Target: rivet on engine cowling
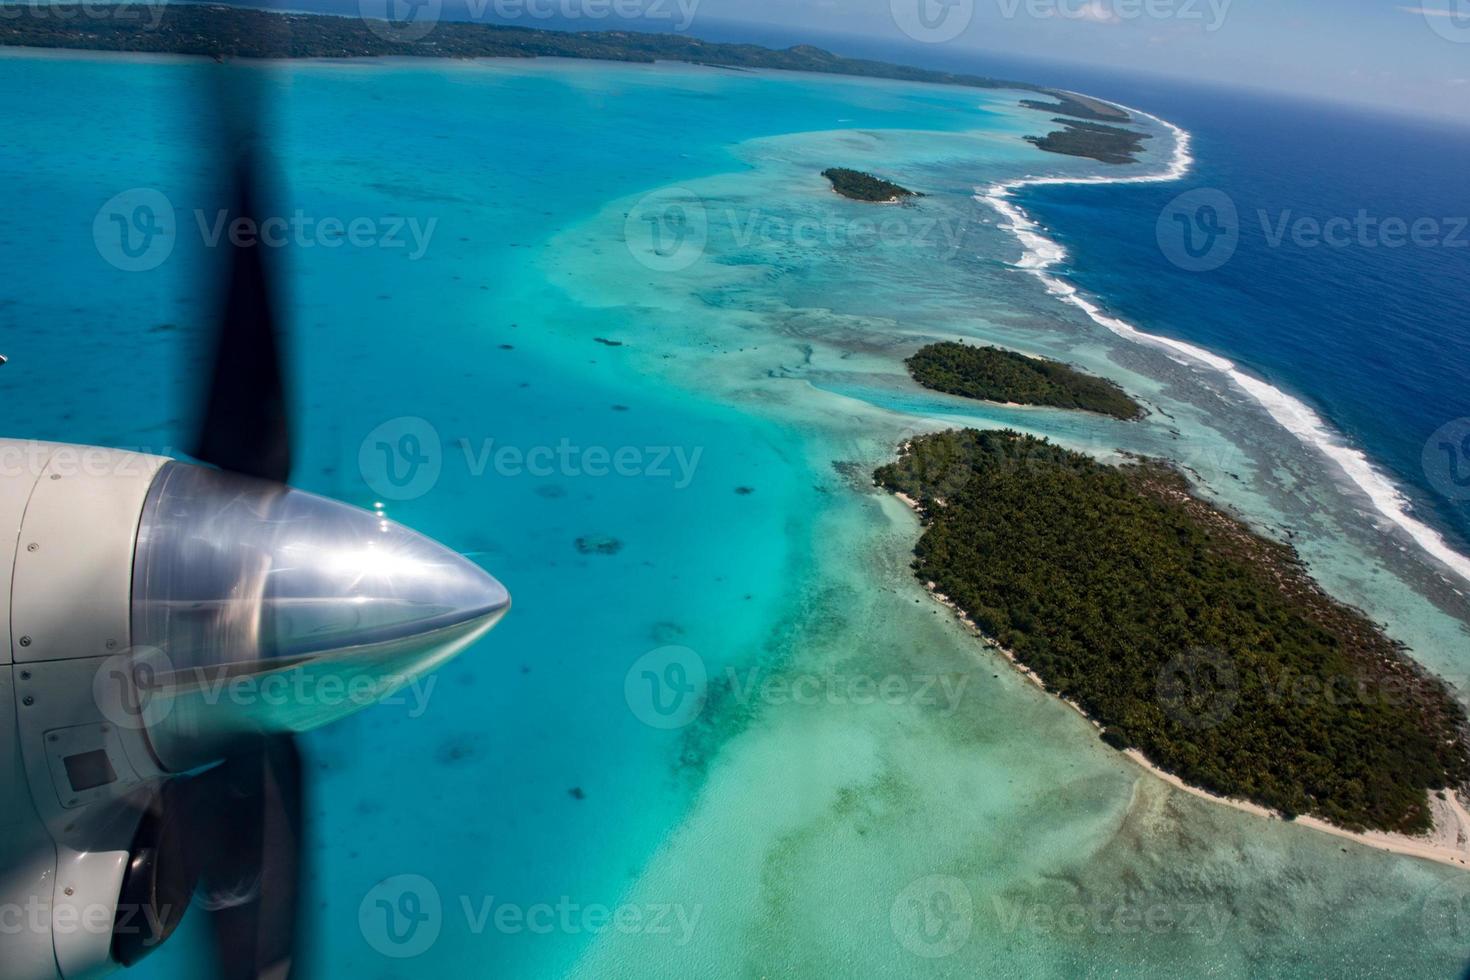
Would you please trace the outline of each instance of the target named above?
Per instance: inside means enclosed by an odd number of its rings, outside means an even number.
[[[35,542],[27,544],[27,550],[30,552],[35,552],[39,550],[39,544]]]
[[[22,700],[23,705],[28,706],[32,706],[34,703],[34,697],[27,695]]]
[[[31,638],[28,636],[21,636],[18,641],[20,646],[27,647],[31,645]]]
[[[115,649],[117,646],[117,641],[114,639],[108,639],[105,644],[106,649],[111,650]]]

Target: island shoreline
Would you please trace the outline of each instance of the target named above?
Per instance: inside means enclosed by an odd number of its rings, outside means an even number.
[[[1189,784],[1179,777],[1155,764],[1135,747],[1119,752],[1136,766],[1177,789],[1203,800],[1274,821],[1288,822],[1352,841],[1365,847],[1436,862],[1464,870],[1470,870],[1470,815],[1463,801],[1453,789],[1446,790],[1443,801],[1429,793],[1430,807],[1434,814],[1434,830],[1422,838],[1380,831],[1351,831],[1316,817],[1302,815],[1288,821],[1278,812],[1247,800],[1219,795]],[[1048,689],[1040,675],[1020,661],[1013,653],[989,636],[949,597],[939,592],[936,583],[927,581],[920,584],[932,598],[950,611],[956,620],[988,649],[999,655],[1024,679],[1048,696],[1073,710],[1101,734],[1105,727],[1074,701]],[[922,524],[923,510],[918,501],[905,493],[885,491],[885,495],[897,498]],[[1453,839],[1457,846],[1449,846],[1439,841]]]

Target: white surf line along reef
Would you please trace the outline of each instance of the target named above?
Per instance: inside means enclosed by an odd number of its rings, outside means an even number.
[[[1233,362],[1201,347],[1164,336],[1147,333],[1118,318],[1106,314],[1099,305],[1082,296],[1078,289],[1048,271],[1066,258],[1066,250],[1043,233],[1042,227],[1011,199],[1014,192],[1029,186],[1153,183],[1171,182],[1183,178],[1192,169],[1191,133],[1150,113],[1111,103],[1126,111],[1150,119],[1171,131],[1176,143],[1168,169],[1160,173],[1128,176],[1030,177],[997,183],[975,196],[996,209],[1006,220],[1003,227],[1012,232],[1026,250],[1015,266],[1039,278],[1050,294],[1083,310],[1094,322],[1127,339],[1167,349],[1187,361],[1201,364],[1223,373],[1265,408],[1272,418],[1302,442],[1327,456],[1369,497],[1378,511],[1409,535],[1427,553],[1465,580],[1470,581],[1470,559],[1453,549],[1441,534],[1412,515],[1412,504],[1393,482],[1373,466],[1365,453],[1346,444],[1310,406],[1271,385],[1240,370]]]

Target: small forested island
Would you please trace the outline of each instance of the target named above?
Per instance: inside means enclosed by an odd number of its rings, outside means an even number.
[[[919,437],[900,449],[900,460],[876,471],[876,483],[909,499],[926,525],[913,562],[916,575],[1053,692],[1076,705],[1101,726],[1110,746],[1138,749],[1150,762],[1204,791],[1269,807],[1285,816],[1313,815],[1350,831],[1424,832],[1432,823],[1428,793],[1463,786],[1470,774],[1465,713],[1445,684],[1422,669],[1360,612],[1332,599],[1312,580],[1292,548],[1265,538],[1191,494],[1187,480],[1162,462],[1144,459],[1113,467],[1018,432],[964,430]]]
[[[1131,122],[1131,116],[1127,111],[1106,102],[1073,93],[1053,92],[1056,102],[1024,99],[1020,104],[1026,108],[1072,118],[1052,118],[1052,122],[1066,128],[1050,132],[1045,136],[1027,136],[1026,140],[1044,151],[1093,159],[1103,163],[1116,164],[1137,163],[1137,155],[1150,135],[1107,124]]]
[[[942,342],[926,346],[907,359],[906,363],[911,374],[918,383],[931,389],[960,396],[996,402],[1087,410],[1130,421],[1142,417],[1145,411],[1115,383],[1080,372],[1060,362],[1032,357],[995,347],[979,347],[957,342]]]
[[[1130,114],[1118,106],[1090,97],[1068,92],[1053,91],[1048,93],[1058,101],[1050,103],[1037,100],[1024,100],[1020,103],[1023,107],[1049,113],[1070,116],[1077,118],[1105,122],[1131,122]]]
[[[1136,163],[1144,141],[1150,139],[1150,135],[1100,123],[1054,118],[1052,122],[1064,125],[1065,129],[1054,131],[1043,137],[1029,136],[1025,139],[1045,151],[1093,159],[1103,163],[1120,164]]]
[[[845,168],[830,168],[821,175],[829,180],[837,193],[853,200],[874,203],[900,203],[906,199],[923,195],[868,173]]]

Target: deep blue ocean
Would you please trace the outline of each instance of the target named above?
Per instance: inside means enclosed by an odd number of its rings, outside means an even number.
[[[1033,190],[1025,202],[1069,251],[1068,277],[1128,319],[1219,352],[1312,405],[1344,435],[1405,485],[1418,513],[1463,540],[1470,539],[1470,508],[1442,492],[1449,460],[1435,443],[1425,466],[1425,445],[1447,424],[1470,413],[1465,382],[1470,375],[1470,185],[1464,166],[1470,158],[1470,130],[1261,97],[1154,86],[1114,96],[1129,104],[1142,105],[1195,133],[1196,168],[1181,184],[1152,186],[1052,187]],[[1240,243],[1227,263],[1210,271],[1187,271],[1169,261],[1156,233],[1157,219],[1181,193],[1203,188],[1221,190],[1238,209]],[[1332,243],[1313,239],[1306,219],[1324,223],[1336,218],[1352,220],[1354,229]],[[1393,244],[1393,218],[1421,227],[1420,243]]]
[[[1069,254],[1059,271],[1115,314],[1146,330],[1204,345],[1306,402],[1399,483],[1422,516],[1463,548],[1470,540],[1470,490],[1444,491],[1470,464],[1462,446],[1451,456],[1437,444],[1442,427],[1470,414],[1470,173],[1470,127],[1320,102],[1056,64],[830,37],[816,41],[840,53],[1072,88],[1153,113],[1193,133],[1195,165],[1183,181],[1151,185],[1058,186],[1029,189],[1018,198]],[[1207,272],[1181,269],[1161,249],[1157,223],[1180,195],[1202,189],[1224,192],[1237,208],[1239,242],[1228,262]],[[1313,239],[1310,220],[1322,224],[1345,218],[1353,227],[1330,243]],[[1383,231],[1390,220],[1422,224],[1421,244]],[[750,40],[787,45],[795,40],[775,33]],[[737,37],[737,27],[719,30],[721,40]]]

